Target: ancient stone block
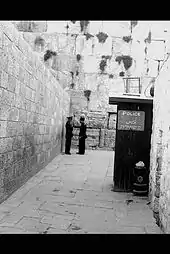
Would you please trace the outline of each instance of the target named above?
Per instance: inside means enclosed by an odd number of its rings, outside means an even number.
[[[0,137],[6,137],[7,121],[1,121],[0,119]]]
[[[8,55],[6,51],[2,50],[0,50],[0,54],[1,60],[0,65],[1,69],[7,72],[8,72]]]
[[[11,108],[9,111],[8,120],[13,121],[18,121],[19,119],[19,113],[20,111],[16,108]]]
[[[31,107],[31,103],[33,103],[29,100],[25,99],[24,102],[25,109],[26,111],[30,111]]]
[[[99,137],[100,133],[99,135],[100,130],[98,129],[87,129],[87,136],[94,138],[99,138]]]
[[[4,72],[6,71],[1,70],[0,73],[0,86],[4,88],[7,88],[8,82],[8,73]]]
[[[115,140],[116,132],[115,130],[105,130],[105,139]],[[112,142],[112,141],[111,140],[111,142]]]
[[[19,109],[19,121],[24,122],[28,121],[27,120],[27,112],[25,110],[21,109]]]
[[[13,151],[13,163],[14,163],[23,159],[23,153],[24,155],[23,150],[24,152],[23,148],[19,149],[15,150],[17,151]]]
[[[14,100],[14,94],[11,92],[4,89],[1,90],[2,92],[1,102],[0,103],[3,104],[7,105],[11,105]]]
[[[115,114],[111,114],[109,120],[109,129],[116,129],[116,121],[117,115]]]
[[[17,95],[19,95],[20,89],[21,84],[19,80],[16,80],[15,93]]]
[[[14,107],[15,106],[17,108],[22,108],[20,109],[24,108],[23,102],[21,96],[20,97],[17,93],[17,95],[15,95],[15,99],[12,104],[11,106]]]
[[[8,82],[7,89],[12,92],[14,93],[15,92],[16,84],[16,78],[14,76],[10,75],[8,75]]]
[[[10,41],[13,41],[13,32],[15,28],[14,27],[11,22],[7,22],[5,23],[4,21],[3,26],[3,30],[5,34],[6,34]]]
[[[7,124],[6,134],[9,138],[9,135],[11,137],[17,135],[17,122],[12,122],[8,121]]]
[[[156,198],[155,196],[154,201],[153,210],[155,213],[159,213],[159,198]]]
[[[31,122],[33,122],[33,118],[34,116],[32,112],[26,112],[27,116],[26,120],[27,118],[27,122],[33,123]]]
[[[0,103],[0,120],[7,120],[8,118],[9,113],[10,109],[10,106],[8,105],[1,105],[1,101]]]
[[[6,153],[2,154],[0,154],[0,171],[1,173],[8,160],[8,154]]]
[[[25,92],[26,90],[25,97],[26,99],[31,100],[32,96],[32,89],[31,89],[28,87],[26,87],[26,88]]]
[[[97,147],[99,145],[99,141],[97,140],[88,140],[87,138],[86,143],[86,145],[89,147]]]
[[[25,145],[23,140],[21,136],[18,136],[13,139],[12,148],[13,150],[17,150],[23,148],[24,144]]]
[[[7,74],[13,75],[13,74],[14,70],[13,72],[15,66],[14,65],[14,61],[12,59],[8,58],[8,67],[6,71],[9,73]]]
[[[3,33],[1,29],[0,31],[0,48],[4,47],[3,46]]]
[[[7,152],[12,150],[12,140],[14,139],[10,138],[6,138],[2,137],[1,139],[0,137],[0,153],[2,153]]]
[[[25,71],[23,67],[21,66],[19,66],[19,74],[18,79],[23,83],[25,83],[25,78],[24,80],[25,75]]]
[[[18,47],[22,53],[26,55],[27,53],[27,44],[25,40],[24,41],[23,36],[21,33],[18,40]]]
[[[104,147],[104,137],[102,132],[101,130],[101,135],[99,141],[99,146],[100,148]]]
[[[37,163],[47,161],[49,156],[54,156],[54,151],[60,146],[61,140],[61,136],[62,114],[64,118],[67,116],[69,108],[69,97],[67,93],[63,91],[56,79],[38,58],[31,50],[30,46],[14,28],[13,35],[8,32],[6,25],[2,27],[0,22],[1,32],[5,35],[1,37],[0,44],[0,122],[1,126],[0,133],[0,154],[4,153],[10,155],[7,161],[3,158],[4,162],[0,161],[0,171],[2,166],[6,168],[4,184],[4,188],[1,192],[1,197],[10,193],[16,185],[19,187],[25,177],[27,178],[27,174],[34,174],[33,168],[37,167]],[[13,165],[11,173],[9,170],[9,165]],[[14,35],[14,39],[15,47],[11,39]],[[6,31],[6,36],[3,32],[4,28]],[[13,161],[15,162],[15,167]]]
[[[15,23],[14,23],[16,27],[19,31],[30,32],[46,32],[47,30],[47,25],[46,21],[42,22],[43,21],[15,21]]]
[[[114,147],[114,139],[109,138],[105,138],[104,142],[104,146],[109,147]]]

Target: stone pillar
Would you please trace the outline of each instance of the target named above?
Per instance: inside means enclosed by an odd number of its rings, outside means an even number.
[[[100,139],[99,146],[100,148],[104,147],[105,135],[105,129],[101,129],[100,134]]]

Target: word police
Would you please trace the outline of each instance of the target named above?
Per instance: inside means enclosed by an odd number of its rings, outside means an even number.
[[[122,115],[133,116],[140,116],[140,112],[134,111],[129,112],[131,111],[124,111],[123,110]]]

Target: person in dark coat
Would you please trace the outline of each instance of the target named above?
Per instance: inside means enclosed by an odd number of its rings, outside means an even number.
[[[80,125],[79,140],[79,152],[76,154],[83,154],[81,155],[85,154],[85,139],[87,138],[86,131],[86,124],[84,123],[85,119],[84,117],[80,117],[80,121],[81,127]]]
[[[66,137],[65,148],[65,154],[67,154],[71,155],[70,151],[71,145],[71,140],[73,136],[73,126],[72,117],[67,117],[68,120],[67,121],[65,126],[66,128],[66,134],[65,139]]]

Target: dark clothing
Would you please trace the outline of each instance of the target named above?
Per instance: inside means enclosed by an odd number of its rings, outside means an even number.
[[[73,133],[73,127],[72,122],[71,124],[68,120],[65,126],[66,128],[66,134],[65,138],[66,136],[65,149],[65,153],[68,154],[70,153],[71,144],[71,140],[73,136],[73,135],[72,131]]]
[[[87,138],[86,131],[86,125],[87,124],[81,123],[79,135],[79,154],[84,154],[85,152],[85,139]]]
[[[65,154],[70,154],[71,142],[71,138],[66,138],[65,147]]]

